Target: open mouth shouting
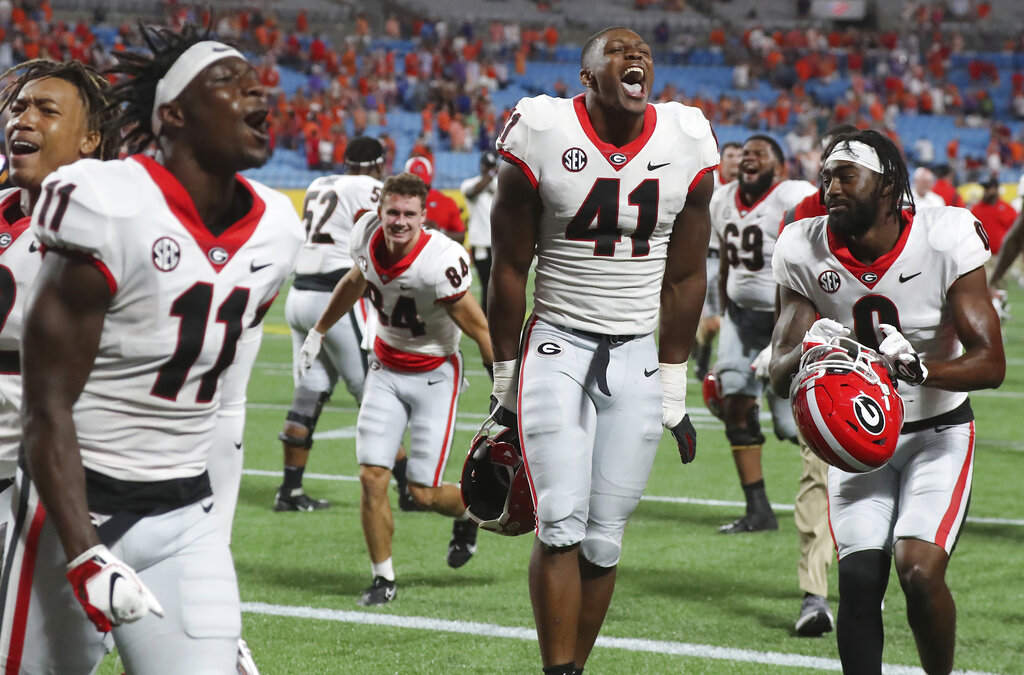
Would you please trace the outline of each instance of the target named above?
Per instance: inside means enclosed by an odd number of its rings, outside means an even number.
[[[10,143],[9,154],[12,159],[17,158],[22,158],[39,152],[40,146],[36,143],[23,138],[13,137]]]
[[[633,65],[626,69],[620,78],[624,92],[629,98],[642,99],[644,96],[646,77],[645,71],[639,66]]]

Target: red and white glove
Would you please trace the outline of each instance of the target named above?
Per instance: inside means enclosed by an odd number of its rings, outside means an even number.
[[[802,352],[806,352],[811,348],[826,344],[836,337],[845,337],[850,334],[850,330],[837,321],[827,318],[821,318],[816,320],[805,334],[802,343]]]
[[[921,360],[919,355],[910,343],[894,326],[887,324],[880,324],[879,327],[885,337],[879,346],[879,352],[883,358],[895,374],[897,378],[915,386],[921,385],[928,376],[928,370]]]
[[[318,332],[315,328],[311,328],[307,334],[294,363],[294,381],[296,386],[303,376],[312,366],[321,350],[324,334]]]
[[[137,621],[151,611],[162,618],[164,613],[160,604],[152,593],[147,589],[133,569],[113,555],[102,543],[89,549],[67,564],[67,575],[76,597],[99,632],[109,632],[113,626]]]

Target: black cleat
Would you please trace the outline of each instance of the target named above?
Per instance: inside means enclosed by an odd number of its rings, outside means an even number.
[[[452,537],[449,544],[447,556],[448,565],[453,568],[459,568],[468,562],[475,553],[478,528],[477,523],[471,520],[460,521],[456,520],[453,524]]]
[[[426,511],[427,509],[419,505],[408,491],[408,489],[403,490],[399,489],[398,503],[400,510],[407,512],[413,512]]]
[[[825,596],[807,594],[802,601],[800,615],[795,625],[796,634],[801,637],[819,637],[825,633],[834,630],[834,619]]]
[[[774,530],[778,529],[777,519],[772,511],[760,512],[749,513],[742,517],[730,523],[719,528],[719,533],[724,534],[735,534]]]
[[[290,494],[284,495],[283,488],[279,488],[275,497],[274,506],[274,511],[280,512],[287,511],[297,511],[306,512],[325,509],[329,508],[330,504],[327,500],[319,499],[314,499],[305,494],[301,487],[291,490]]]
[[[386,579],[382,576],[377,576],[373,578],[373,583],[366,589],[361,597],[356,603],[361,606],[372,606],[384,604],[394,600],[397,594],[397,586],[395,581]]]

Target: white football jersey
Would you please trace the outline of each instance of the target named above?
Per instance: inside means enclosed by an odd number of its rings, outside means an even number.
[[[253,205],[248,213],[215,238],[203,224],[188,193],[171,173],[149,157],[135,156],[122,161],[83,160],[58,170],[47,179],[32,218],[32,231],[44,246],[86,253],[105,276],[112,294],[93,368],[74,408],[74,418],[84,466],[120,480],[151,481],[197,476],[205,469],[219,403],[221,375],[235,358],[237,340],[246,328],[258,322],[292,269],[295,254],[302,242],[302,228],[288,197],[239,176],[239,189],[248,191]]]
[[[851,337],[876,350],[882,337],[878,325],[883,322],[896,326],[924,360],[952,360],[964,352],[947,309],[947,291],[959,277],[982,266],[990,257],[987,239],[973,215],[963,208],[939,207],[920,210],[905,227],[894,249],[869,267],[860,263],[828,232],[827,215],[806,219],[787,226],[779,238],[773,263],[774,276],[778,282],[808,298],[821,316],[834,319],[851,329]],[[946,391],[925,386],[914,387],[900,381],[899,392],[905,403],[905,421],[910,422],[928,419],[955,409],[966,399],[967,393]]]
[[[717,193],[730,184],[730,182],[722,182],[721,176],[717,168],[714,172],[714,192]],[[713,231],[709,241],[709,250],[714,251],[719,251],[720,247],[719,237]]]
[[[609,335],[646,334],[656,330],[667,250],[674,223],[689,194],[706,172],[713,170],[719,163],[717,143],[710,125],[699,109],[672,102],[647,105],[642,135],[622,148],[603,142],[594,131],[582,95],[570,100],[542,96],[520,99],[495,146],[506,159],[518,165],[537,188],[543,204],[536,247],[537,261],[533,312],[551,324]]]
[[[809,194],[817,192],[817,188],[809,182],[801,180],[786,180],[774,185],[754,206],[748,207],[741,202],[739,196],[739,181],[733,181],[714,193],[711,204],[712,239],[718,237],[722,254],[729,267],[726,289],[729,300],[742,308],[760,311],[775,311],[775,282],[772,277],[771,261],[784,212],[798,203]]]
[[[376,311],[376,337],[373,350],[384,364],[400,370],[426,370],[440,364],[440,360],[455,353],[458,349],[461,331],[445,309],[445,303],[455,302],[470,289],[472,279],[469,257],[464,248],[441,233],[423,230],[414,249],[399,262],[387,269],[381,265],[378,253],[384,248],[384,237],[379,216],[374,212],[361,217],[352,231],[352,254],[367,283],[367,294]]]
[[[373,177],[365,175],[329,175],[316,178],[307,189],[303,203],[303,217],[306,230],[306,239],[296,261],[296,273],[301,274],[322,274],[350,268],[352,264],[349,238],[353,225],[364,212],[377,211],[382,182]]]
[[[0,478],[11,478],[15,475],[18,449],[21,439],[20,411],[22,395],[19,352],[23,330],[24,305],[31,285],[37,275],[41,259],[37,243],[28,228],[30,219],[23,215],[20,206],[20,189],[0,190]]]

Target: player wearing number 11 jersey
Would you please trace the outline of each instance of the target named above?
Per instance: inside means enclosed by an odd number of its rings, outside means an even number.
[[[289,199],[237,173],[264,164],[269,157],[268,108],[256,71],[235,48],[202,38],[189,26],[182,34],[156,28],[144,32],[153,55],[124,54],[116,69],[127,77],[111,91],[120,113],[109,130],[136,151],[156,142],[160,161],[137,155],[108,164],[88,159],[58,170],[48,178],[32,217],[32,232],[47,250],[26,313],[23,346],[25,469],[18,472],[16,549],[5,559],[2,646],[7,672],[92,673],[106,651],[104,632],[111,632],[127,671],[142,674],[234,673],[241,626],[239,595],[230,550],[216,513],[206,466],[219,407],[222,374],[235,360],[238,336],[258,323],[290,272],[303,232]]]
[[[705,263],[709,232],[708,206],[719,156],[712,128],[699,110],[674,103],[648,104],[655,73],[649,46],[634,31],[616,26],[597,33],[582,48],[580,79],[587,93],[568,101],[538,96],[519,101],[496,144],[506,162],[499,170],[497,192],[491,213],[493,258],[488,312],[496,355],[494,392],[497,422],[518,428],[535,502],[538,530],[530,566],[530,590],[545,673],[570,673],[585,664],[610,604],[625,525],[644,489],[665,425],[675,435],[683,462],[693,459],[696,435],[685,411],[686,364],[705,295]],[[537,256],[534,309],[522,339],[528,277],[533,257]],[[660,327],[660,345],[652,333]]]

